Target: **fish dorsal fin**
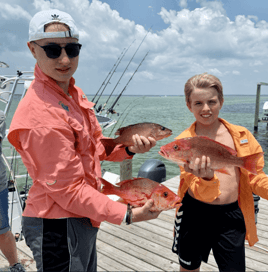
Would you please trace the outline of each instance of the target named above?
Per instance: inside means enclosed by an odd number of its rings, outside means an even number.
[[[120,186],[124,184],[130,182],[128,181],[136,180],[145,179],[141,177],[139,178],[134,178],[126,180],[121,181],[115,184],[118,186]]]
[[[220,143],[221,142],[218,142],[206,136],[195,136],[197,137],[209,140],[213,142],[218,144],[228,150],[228,151],[231,155],[235,156],[237,155],[237,151],[231,148],[230,147]]]
[[[115,133],[115,135],[121,135],[126,128],[127,127],[121,127],[123,128],[119,128]]]
[[[128,125],[129,126],[119,128],[115,133],[115,135],[122,135],[124,131],[128,129],[137,127],[141,127],[145,126],[149,124],[153,124],[155,123],[147,122],[142,122],[144,123],[139,123]]]

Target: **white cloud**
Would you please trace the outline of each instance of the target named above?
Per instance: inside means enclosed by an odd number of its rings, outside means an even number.
[[[265,20],[260,21],[254,16],[237,15],[234,21],[228,19],[221,1],[211,1],[199,0],[200,7],[193,10],[187,9],[187,1],[180,0],[181,10],[166,10],[163,6],[158,16],[167,24],[166,28],[157,32],[150,32],[129,67],[126,79],[133,73],[137,66],[149,49],[150,53],[135,76],[135,84],[141,84],[138,90],[142,90],[144,84],[149,83],[156,87],[145,89],[154,92],[160,86],[172,86],[167,89],[176,89],[179,84],[183,85],[189,77],[196,73],[208,72],[214,74],[222,79],[247,73],[245,69],[249,69],[248,74],[252,73],[252,66],[267,66],[268,60],[268,24]],[[0,16],[0,35],[6,38],[0,42],[13,47],[8,53],[12,52],[12,62],[17,61],[16,68],[26,66],[29,57],[31,59],[30,66],[34,65],[34,60],[28,55],[24,58],[28,52],[26,45],[29,20],[37,11],[50,8],[62,9],[72,15],[80,31],[80,41],[83,45],[80,58],[79,68],[75,76],[87,87],[86,94],[94,91],[103,80],[116,61],[123,49],[128,47],[135,40],[118,67],[115,77],[123,71],[147,32],[145,28],[128,19],[123,19],[117,11],[111,9],[109,5],[98,0],[54,0],[50,2],[43,0],[25,1],[11,0],[9,4],[1,3]],[[0,51],[0,60],[9,63],[7,51]],[[15,61],[16,50],[20,52],[20,58]],[[16,24],[12,27],[12,23],[15,17]]]
[[[5,20],[12,20],[12,21],[20,19],[26,19],[30,20],[31,19],[31,15],[25,10],[20,6],[16,4],[15,5],[11,5],[7,3],[1,3],[0,12],[0,16]]]
[[[218,77],[222,76],[222,72],[220,71],[216,68],[211,68],[213,69],[209,69],[208,72],[216,76],[220,76]]]
[[[236,71],[232,71],[233,74],[236,75],[240,75],[241,73],[240,72],[235,70]]]
[[[187,8],[187,0],[179,0],[179,6],[182,8]]]

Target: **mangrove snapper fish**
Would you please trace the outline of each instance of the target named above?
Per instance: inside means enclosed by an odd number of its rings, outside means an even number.
[[[172,130],[169,129],[165,127],[155,123],[150,123],[144,122],[146,123],[139,123],[120,128],[114,134],[119,136],[118,137],[114,139],[111,138],[101,139],[101,141],[105,148],[106,152],[108,156],[113,150],[115,146],[119,144],[123,144],[125,146],[130,146],[134,145],[132,138],[133,135],[138,134],[138,135],[146,137],[146,138],[151,137],[155,139],[157,141],[170,136],[171,134],[172,136]]]
[[[226,167],[231,166],[235,166],[243,168],[256,175],[257,173],[256,165],[259,158],[263,156],[264,153],[262,152],[247,156],[241,157],[236,156],[237,152],[231,148],[209,138],[204,136],[196,136],[194,137],[184,138],[176,140],[172,142],[161,147],[158,153],[165,158],[174,162],[180,165],[184,165],[186,163],[190,161],[195,160],[195,158],[200,158],[204,155],[210,158],[211,164],[211,168],[216,171],[221,172],[225,174],[230,174],[226,168]]]
[[[104,195],[117,195],[122,199],[121,202],[137,207],[143,206],[149,199],[154,199],[154,204],[150,211],[162,211],[171,209],[179,207],[183,204],[180,203],[180,197],[173,192],[165,186],[154,181],[146,178],[135,178],[127,180],[122,181],[116,184],[116,186],[101,178],[99,178],[104,186],[101,191]]]

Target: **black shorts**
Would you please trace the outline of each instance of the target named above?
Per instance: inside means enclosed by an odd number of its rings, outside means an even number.
[[[36,262],[37,271],[88,271],[97,271],[97,263],[96,240],[98,228],[93,227],[89,218],[75,218],[53,219],[48,219],[28,217],[23,217],[22,221],[23,231],[26,243],[30,248],[33,253],[34,258]]]
[[[195,199],[186,193],[176,217],[175,222],[175,231],[174,242],[171,250],[178,255],[180,264],[184,268],[190,270],[196,269],[201,266],[201,261],[207,262],[211,248],[220,271],[245,271],[245,248],[244,244],[246,231],[244,219],[243,215],[237,201],[231,204],[217,205],[207,204]]]

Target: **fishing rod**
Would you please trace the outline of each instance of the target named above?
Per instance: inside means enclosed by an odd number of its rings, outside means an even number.
[[[150,28],[145,36],[138,47],[134,54],[129,62],[127,66],[123,72],[116,85],[108,98],[103,107],[101,110],[102,111],[104,110],[106,105],[107,105],[107,103],[115,90],[121,79],[126,71],[128,67],[132,61],[137,52],[147,36],[151,28],[150,26]]]
[[[110,84],[110,80],[117,68],[121,62],[121,61],[130,47],[135,41],[136,40],[134,40],[125,51],[123,55],[116,66],[113,72],[109,78],[100,95],[94,106],[95,109],[96,107],[96,106],[104,91],[108,84],[109,82]],[[102,109],[98,110],[96,111],[98,112]]]
[[[119,60],[125,49],[125,47],[116,61],[112,68],[103,82],[101,86],[93,98],[91,102],[94,102],[94,100],[98,94],[102,87],[105,83],[105,82],[108,77],[112,72],[114,68]]]
[[[110,113],[114,113],[114,109],[113,109],[116,104],[122,95],[123,93],[126,89],[128,85],[134,76],[135,74],[138,70],[141,65],[149,53],[149,51],[148,51],[136,69],[123,89],[121,92],[115,100],[111,107],[108,109],[106,113],[108,114]]]

